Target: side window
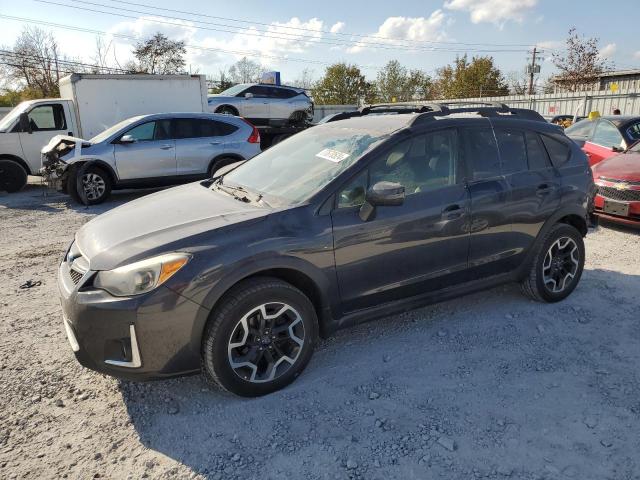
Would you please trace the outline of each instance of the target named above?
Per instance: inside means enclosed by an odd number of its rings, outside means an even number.
[[[448,129],[414,136],[397,144],[389,151],[373,162],[369,168],[370,186],[382,181],[396,182],[404,186],[407,195],[428,191],[456,183],[458,174],[458,143],[456,130]]]
[[[629,137],[630,137],[635,141],[639,140],[640,138],[640,122],[633,124],[629,127],[627,129],[627,133]]]
[[[597,125],[592,139],[591,141],[596,144],[606,147],[621,146],[623,140],[622,136],[616,127],[610,122],[602,119]]]
[[[465,160],[471,173],[472,179],[476,180],[493,177],[501,175],[500,160],[499,162],[498,151],[492,128],[470,128],[462,131]]]
[[[64,107],[60,104],[51,104],[49,105],[41,105],[34,108],[30,111],[28,115],[32,131],[53,131],[66,129],[66,121],[64,113]]]
[[[173,120],[172,130],[172,134],[173,138],[177,139],[181,139],[194,138],[198,136],[198,123],[192,119],[186,118],[179,118]]]
[[[592,134],[595,126],[595,122],[587,119],[583,120],[580,120],[566,130],[565,133],[568,135],[585,138],[589,138]]]
[[[215,121],[210,121],[210,123],[214,124],[215,131],[217,132],[216,135],[223,136],[229,135],[237,131],[238,127],[234,125],[225,122]]]
[[[525,171],[528,169],[527,156],[524,134],[522,131],[498,128],[496,128],[495,132],[499,148],[502,165],[502,173],[507,174]]]
[[[137,126],[124,133],[124,135],[128,135],[132,137],[137,141],[150,141],[155,139],[155,130],[156,124],[155,120],[150,122],[144,123]]]
[[[347,208],[355,206],[359,206],[364,203],[366,188],[367,190],[367,169],[359,174],[339,192],[337,200],[337,208]]]
[[[270,87],[266,87],[257,85],[255,85],[251,87],[244,91],[242,96],[244,96],[244,93],[251,93],[257,98],[267,98],[270,96],[269,93]]]
[[[549,135],[543,134],[539,136],[541,138],[553,165],[553,166],[558,167],[565,163],[568,159],[570,154],[570,147],[564,142]]]
[[[536,133],[528,131],[525,133],[527,152],[529,170],[538,170],[548,168],[550,165],[549,159],[546,151],[543,146],[539,137]]]

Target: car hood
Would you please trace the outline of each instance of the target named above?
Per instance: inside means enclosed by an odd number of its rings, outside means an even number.
[[[127,203],[95,218],[83,226],[76,234],[76,243],[82,254],[88,259],[90,270],[109,270],[128,263],[171,251],[184,251],[197,246],[188,243],[188,238],[205,232],[228,228],[243,222],[254,222],[266,217],[271,211],[267,208],[239,201],[227,194],[212,190],[198,182],[162,191]]]
[[[640,181],[640,153],[635,153],[630,152],[616,155],[602,161],[593,168],[595,178],[602,177],[610,179],[615,179],[633,181]]]

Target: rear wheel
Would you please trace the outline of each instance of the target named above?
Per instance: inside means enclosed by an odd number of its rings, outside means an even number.
[[[224,105],[216,109],[216,113],[225,114],[236,116],[238,116],[238,111],[234,108],[230,106]]]
[[[208,175],[210,179],[215,175],[216,171],[225,166],[238,162],[243,160],[231,157],[222,157],[213,161],[209,168]]]
[[[281,389],[293,381],[303,370],[311,358],[318,334],[317,319],[313,305],[303,293],[291,285],[278,279],[263,277],[246,280],[240,283],[227,294],[213,313],[205,330],[202,348],[202,368],[207,379],[219,387],[241,396],[259,396]]]
[[[581,277],[584,266],[585,252],[583,239],[579,231],[572,226],[564,224],[557,224],[552,227],[538,247],[528,275],[522,282],[523,293],[537,301],[556,302],[564,299],[575,289]]]
[[[0,191],[5,191],[9,193],[15,193],[22,189],[27,183],[28,174],[24,167],[14,160],[0,159]]]

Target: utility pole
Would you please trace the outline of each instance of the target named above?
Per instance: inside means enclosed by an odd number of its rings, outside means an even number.
[[[534,95],[534,75],[540,72],[540,66],[536,64],[537,48],[534,46],[532,54],[532,60],[531,65],[528,66],[529,74],[529,86],[528,91],[529,95]]]

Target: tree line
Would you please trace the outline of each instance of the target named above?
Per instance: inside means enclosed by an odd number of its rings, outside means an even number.
[[[526,93],[528,80],[523,73],[510,72],[506,75],[499,69],[491,56],[472,56],[462,55],[455,58],[452,63],[433,70],[431,74],[423,70],[404,67],[398,60],[392,60],[379,70],[374,79],[368,80],[357,65],[340,62],[326,67],[318,79],[314,78],[314,72],[306,68],[291,84],[309,90],[317,104],[347,104],[391,102],[497,96]],[[26,27],[13,46],[0,48],[0,105],[14,105],[24,99],[58,96],[58,79],[70,73],[112,73],[187,74],[186,47],[184,42],[171,40],[160,32],[136,43],[132,47],[133,59],[120,65],[111,44],[105,44],[101,37],[96,38],[95,55],[88,61],[63,55],[53,34],[36,27]],[[541,89],[545,93],[553,88],[553,82],[560,83],[566,90],[577,91],[583,85],[590,83],[600,74],[613,66],[599,55],[598,39],[580,36],[573,27],[569,32],[564,50],[554,53],[552,61],[559,72]],[[212,93],[219,93],[236,84],[257,82],[267,67],[245,57],[227,68],[220,69],[216,74],[207,76]]]

